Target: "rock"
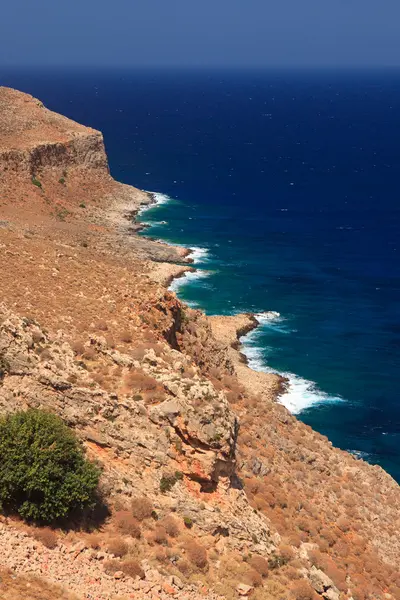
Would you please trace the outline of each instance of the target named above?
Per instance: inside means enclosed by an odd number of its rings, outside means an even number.
[[[177,591],[170,585],[166,582],[165,581],[162,585],[162,587],[163,591],[169,595],[176,595],[177,593]]]
[[[340,592],[336,587],[331,579],[321,570],[313,566],[309,573],[310,582],[315,591],[321,595],[328,600],[339,600]]]
[[[114,573],[114,579],[115,579],[119,580],[124,578],[124,573],[122,571],[118,571]]]
[[[236,589],[240,596],[248,596],[254,591],[254,587],[247,585],[243,583],[239,583]]]
[[[183,589],[184,585],[180,578],[178,576],[174,575],[170,578],[172,579],[172,584],[176,586],[179,590]]]

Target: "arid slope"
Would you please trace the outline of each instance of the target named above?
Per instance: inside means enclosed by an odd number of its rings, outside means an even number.
[[[114,181],[110,175],[101,134],[48,111],[38,100],[14,90],[0,88],[0,413],[39,406],[58,413],[81,437],[89,455],[103,466],[101,489],[108,510],[96,519],[48,530],[24,524],[10,514],[0,521],[0,568],[5,598],[67,598],[70,592],[80,599],[177,598],[183,599],[249,596],[259,599],[305,600],[400,599],[399,487],[387,473],[331,446],[328,440],[294,418],[276,401],[282,381],[276,376],[253,373],[242,360],[236,334],[254,325],[251,315],[210,318],[184,305],[164,286],[170,277],[180,272],[186,259],[178,249],[138,237],[131,215],[151,199],[148,194]]]

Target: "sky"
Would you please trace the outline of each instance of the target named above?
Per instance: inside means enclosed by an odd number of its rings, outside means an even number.
[[[107,0],[12,0],[2,3],[0,27],[0,65],[71,66],[126,66],[245,67],[316,66],[351,67],[400,66],[400,0]]]

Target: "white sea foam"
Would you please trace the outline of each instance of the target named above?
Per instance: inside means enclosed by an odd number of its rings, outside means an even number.
[[[210,252],[208,248],[191,246],[193,247],[190,247],[191,252],[189,256],[193,261],[193,264],[196,265],[202,264],[210,260]]]
[[[208,277],[210,273],[208,271],[200,270],[194,271],[188,271],[182,276],[174,279],[170,285],[169,290],[177,293],[183,287],[198,280],[203,279]],[[190,304],[193,305],[194,303]]]
[[[358,459],[360,459],[368,461],[371,456],[371,454],[367,452],[358,450],[354,450],[348,449],[347,451]]]
[[[165,194],[157,192],[146,192],[151,194],[153,201],[149,204],[145,204],[139,208],[137,215],[142,215],[146,212],[157,207],[168,203],[172,201],[172,198]],[[155,224],[154,222],[150,224]]]
[[[279,402],[285,406],[291,413],[297,414],[310,407],[319,404],[330,402],[337,402],[344,401],[340,396],[331,396],[318,389],[317,385],[313,382],[292,373],[286,372],[278,372],[270,367],[266,361],[266,356],[273,352],[273,348],[262,346],[259,338],[265,334],[265,329],[271,329],[279,332],[283,334],[289,334],[293,331],[285,324],[285,321],[280,314],[274,311],[269,311],[255,315],[261,326],[253,330],[245,336],[240,339],[243,346],[243,351],[247,358],[249,367],[257,372],[277,373],[288,380],[287,390],[279,396]]]

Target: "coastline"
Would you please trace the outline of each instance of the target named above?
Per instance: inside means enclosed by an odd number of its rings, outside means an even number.
[[[210,324],[213,335],[221,343],[228,348],[228,353],[234,365],[239,380],[249,392],[255,392],[262,395],[271,402],[279,402],[279,398],[287,389],[289,380],[277,373],[260,372],[251,368],[248,357],[244,351],[242,341],[248,334],[257,329],[262,325],[256,314],[250,313],[240,313],[242,314],[227,315],[205,316]],[[158,265],[151,267],[151,277],[155,280],[160,282],[179,297],[178,293],[180,285],[192,274],[196,277],[207,277],[207,271],[193,267],[187,267],[176,265]],[[135,212],[134,219],[148,210],[166,202],[158,203],[156,193],[146,192],[150,197],[152,201]],[[196,247],[187,247],[185,256],[194,263],[192,256],[198,251],[204,250]],[[279,313],[264,313],[273,317]],[[175,247],[173,244],[161,241],[161,243]],[[148,224],[145,229],[152,226]]]
[[[4,277],[0,311],[0,413],[39,407],[57,414],[76,432],[89,456],[102,466],[102,488],[111,515],[89,538],[81,528],[73,532],[55,529],[56,545],[47,549],[35,536],[40,528],[21,530],[25,525],[8,515],[1,524],[2,568],[12,569],[13,577],[37,575],[79,594],[80,598],[107,600],[133,594],[140,600],[148,597],[216,600],[241,597],[244,590],[260,599],[278,589],[278,596],[291,595],[293,580],[308,586],[308,599],[318,593],[321,599],[341,600],[340,585],[350,598],[360,588],[375,590],[379,581],[379,597],[398,598],[397,580],[400,549],[396,536],[400,488],[386,472],[342,451],[275,401],[282,381],[278,375],[254,371],[245,364],[239,345],[259,331],[259,322],[275,313],[207,317],[202,310],[194,310],[166,289],[208,262],[193,249],[181,249],[137,235],[125,214],[150,200],[145,192],[114,182],[109,174],[101,145],[97,155],[100,167],[60,162],[55,169],[51,135],[38,177],[42,186],[33,185],[29,172],[17,176],[10,171],[3,192],[11,224],[1,228],[0,266]],[[143,574],[135,589],[128,573],[126,577],[109,544],[117,538],[131,545]],[[120,518],[133,514],[134,501],[142,507],[144,497],[151,506],[131,537],[126,536]],[[190,580],[176,565],[187,564],[191,548],[202,549],[200,568]],[[248,557],[258,556],[268,568],[265,581],[249,569]],[[30,129],[32,112],[24,97],[22,112]],[[32,211],[42,211],[34,230],[31,218]],[[48,124],[45,111],[39,110],[39,125]],[[70,210],[62,217],[54,209],[61,206]],[[13,194],[27,193],[16,206]],[[58,179],[67,168],[67,186]],[[169,562],[168,546],[177,561]],[[88,136],[88,149],[93,148],[93,137]]]

